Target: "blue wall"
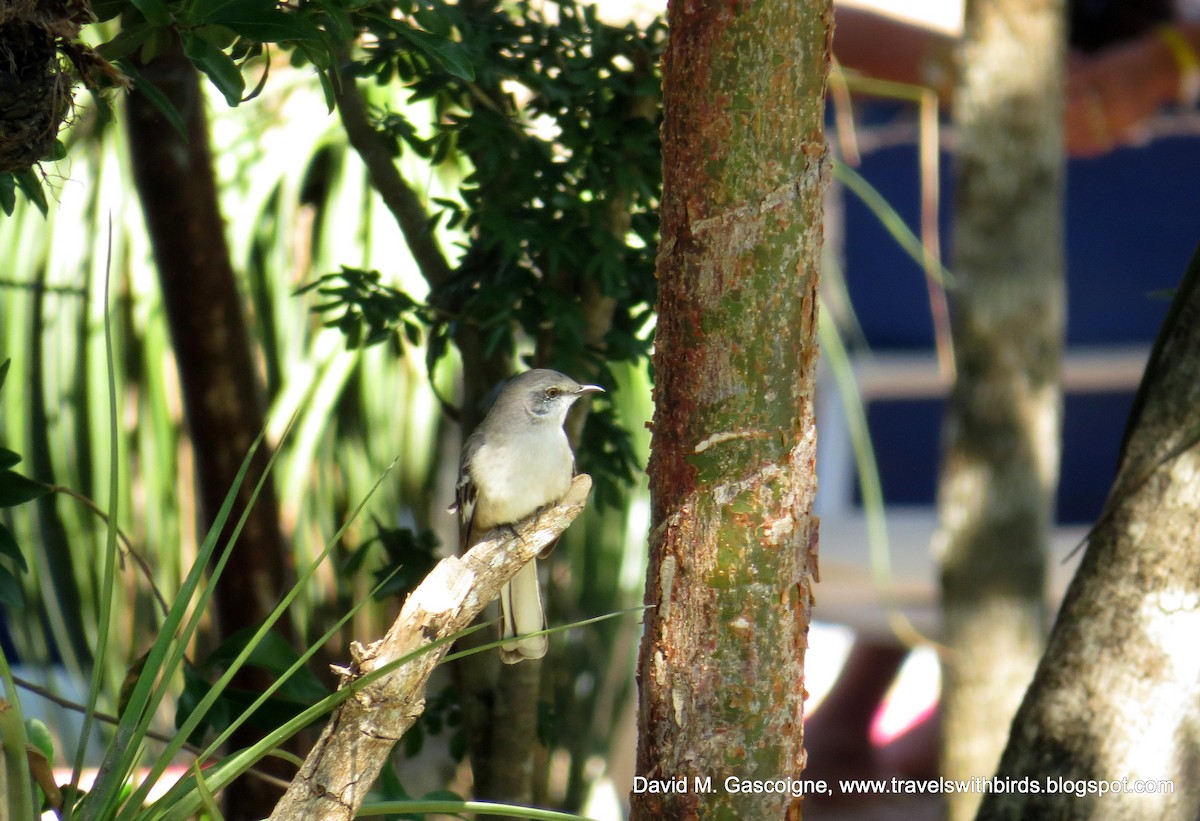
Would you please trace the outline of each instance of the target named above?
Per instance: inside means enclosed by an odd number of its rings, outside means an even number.
[[[1070,161],[1067,178],[1066,227],[1068,290],[1068,346],[1152,342],[1167,308],[1170,290],[1177,285],[1200,238],[1200,138],[1170,138],[1136,149],[1122,149],[1100,158]],[[869,344],[876,350],[932,350],[933,336],[927,291],[921,269],[901,251],[854,194],[845,192],[846,279],[853,304]],[[1133,392],[1068,397],[1065,406],[1062,480],[1058,503],[1060,522],[1089,523],[1098,514],[1113,478],[1118,450]],[[887,502],[907,504],[932,504],[939,451],[940,401],[874,402],[868,413]],[[916,149],[911,145],[868,154],[859,170],[915,229],[918,225],[919,193]],[[953,193],[952,158],[942,155],[942,253],[953,271],[949,218]]]

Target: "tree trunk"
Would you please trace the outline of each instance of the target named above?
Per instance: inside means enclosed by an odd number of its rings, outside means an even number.
[[[825,186],[823,106],[832,17],[829,2],[768,1],[737,4],[670,4],[670,40],[664,63],[663,192],[653,445],[650,466],[652,520],[645,634],[639,660],[639,744],[632,818],[799,818],[800,800],[788,791],[737,792],[726,779],[798,779],[804,765],[802,742],[804,653],[816,566],[816,521],[812,516],[815,444],[812,401],[816,362],[817,266],[821,241],[821,198]],[[679,793],[654,789],[670,786],[685,778]]]
[[[1104,512],[1091,535],[1089,548],[1068,590],[1041,663],[1017,715],[998,773],[1003,779],[1027,779],[1041,788],[1039,794],[990,794],[982,804],[980,820],[1029,818],[1194,821],[1200,808],[1200,659],[1195,648],[1200,629],[1200,551],[1200,406],[1200,253],[1195,257],[1156,344],[1127,431],[1119,472]],[[1110,782],[1103,796],[1098,782]]]
[[[1058,472],[1061,413],[1060,365],[1064,297],[1061,218],[1063,165],[1061,140],[1063,55],[1063,8],[1061,0],[975,0],[969,1],[955,113],[958,135],[952,327],[957,371],[947,410],[939,501],[943,615],[946,641],[951,650],[944,664],[942,750],[944,775],[952,780],[989,776],[995,769],[1011,719],[1040,655],[1046,620],[1044,595],[1045,557]],[[967,791],[947,797],[950,820],[973,817],[980,795]]]
[[[252,443],[264,427],[261,392],[229,254],[217,198],[203,97],[197,73],[176,43],[140,70],[162,93],[186,123],[186,136],[179,133],[145,95],[135,92],[128,97],[127,117],[133,170],[156,259],[166,313],[181,380],[187,420],[194,449],[204,529],[209,529]],[[276,603],[285,583],[287,564],[272,484],[266,483],[233,550],[231,570],[222,577],[215,596],[222,635],[260,624]],[[229,818],[261,818],[268,814],[282,791],[260,780],[247,778],[235,783],[227,796]],[[223,539],[245,509],[266,464],[270,450],[261,447],[241,487]],[[262,691],[272,678],[252,667],[236,683]],[[292,768],[270,758],[264,767],[288,781]],[[254,739],[244,731],[231,742],[238,747]]]

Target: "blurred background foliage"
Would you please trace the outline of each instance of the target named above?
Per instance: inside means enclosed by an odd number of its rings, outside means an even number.
[[[293,565],[310,562],[394,459],[393,471],[292,610],[291,623],[301,644],[316,638],[397,563],[412,569],[457,541],[449,503],[462,430],[451,418],[462,399],[457,339],[466,325],[478,333],[487,356],[553,366],[610,388],[583,429],[580,464],[598,479],[596,505],[569,531],[551,566],[550,621],[559,624],[637,605],[641,600],[646,507],[640,476],[646,453],[658,179],[656,105],[662,24],[609,24],[575,3],[303,2],[285,7],[245,0],[216,4],[110,0],[93,4],[100,23],[84,29],[83,40],[138,83],[137,60],[152,59],[176,35],[190,60],[208,76],[212,142],[222,209],[268,408],[268,442],[280,451],[274,479]],[[25,174],[5,175],[0,237],[0,358],[13,360],[0,410],[0,444],[23,455],[22,472],[61,491],[0,513],[28,558],[22,606],[4,607],[4,647],[24,670],[50,670],[51,687],[72,695],[88,676],[97,634],[105,511],[112,492],[121,495],[119,526],[149,572],[125,560],[113,602],[114,623],[101,705],[115,712],[121,683],[163,622],[151,584],[169,601],[198,550],[193,458],[150,245],[133,184],[122,120],[123,91],[80,91],[54,160],[40,164],[40,188]],[[632,708],[632,674],[638,627],[632,616],[554,635],[543,727],[549,750],[549,802],[579,808]],[[446,276],[431,289],[428,262],[415,256],[332,109],[343,78],[361,76],[370,124],[428,214],[425,229],[445,252]],[[121,486],[105,481],[109,451],[103,323],[106,309],[114,321]],[[342,660],[349,640],[380,636],[400,604],[393,589],[328,644],[324,660]],[[434,711],[424,730],[449,729],[447,707]],[[434,769],[454,771],[445,753]],[[58,741],[68,758],[73,738]]]

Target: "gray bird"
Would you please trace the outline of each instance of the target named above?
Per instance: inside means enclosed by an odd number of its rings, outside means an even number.
[[[449,509],[459,515],[462,552],[466,551],[489,530],[502,525],[511,525],[564,497],[575,473],[574,456],[563,427],[567,411],[579,397],[604,390],[596,385],[582,385],[555,370],[534,369],[514,377],[504,386],[486,417],[464,443],[454,504]],[[509,664],[545,656],[548,644],[546,636],[515,637],[547,628],[542,604],[535,559],[524,566],[500,592],[502,660]]]

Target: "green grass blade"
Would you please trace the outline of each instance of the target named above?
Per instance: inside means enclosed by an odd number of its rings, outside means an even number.
[[[321,715],[335,708],[352,695],[381,677],[425,653],[490,625],[486,623],[472,626],[452,636],[433,642],[362,677],[303,712],[289,723],[255,746],[238,752],[208,771],[207,783],[219,789],[239,775],[300,729]],[[165,814],[149,816],[156,821],[182,821],[199,808],[195,785],[189,779],[180,783],[155,803],[155,808],[162,806]],[[629,614],[643,612],[647,607],[639,606],[551,628],[538,634],[560,632]],[[499,647],[502,642],[497,641],[447,655],[443,661],[450,661],[471,654]],[[217,739],[205,752],[206,757],[223,741],[225,737]],[[323,637],[322,642],[335,632],[336,626]],[[251,713],[257,707],[257,703],[245,712]],[[312,655],[319,643],[306,655]],[[278,738],[270,744],[272,737]]]
[[[394,462],[379,478],[369,494],[361,501],[317,558],[309,565],[264,621],[252,637],[192,711],[169,744],[158,757],[150,772],[128,802],[128,806],[134,808],[140,807],[175,755],[191,736],[205,716],[271,628],[282,616],[338,542],[342,535],[391,471]],[[205,753],[205,758],[254,712],[274,692],[320,648],[319,643],[310,648],[251,705],[218,739]],[[341,626],[364,604],[365,599],[340,621],[337,627]],[[301,724],[296,730],[306,725]]]
[[[5,687],[7,703],[0,707],[0,732],[3,736],[3,750],[7,780],[7,809],[9,818],[37,817],[37,811],[32,794],[23,718],[18,695],[8,662],[2,648],[0,648],[0,677]]]
[[[587,817],[564,812],[484,801],[414,800],[410,801],[394,801],[363,804],[356,817],[372,817],[395,814],[436,814],[485,813],[491,816],[497,816],[530,819],[534,821],[594,821]]]
[[[257,743],[228,757],[207,771],[207,781],[212,789],[221,789],[263,757],[269,754],[304,726],[334,709],[363,689],[402,666],[423,655],[453,642],[484,626],[476,625],[460,632],[432,642],[366,674],[305,710],[282,727],[270,733]],[[199,798],[191,776],[157,802],[155,806],[164,805],[165,814],[149,814],[150,821],[186,821],[200,809]]]
[[[828,357],[845,412],[855,458],[866,521],[870,562],[875,584],[883,600],[889,624],[899,639],[911,645],[928,643],[898,608],[893,590],[890,551],[882,486],[868,426],[866,413],[847,352],[833,322],[822,321],[817,325],[822,352]],[[827,310],[822,301],[820,308],[823,314]]]
[[[833,165],[834,178],[841,182],[863,202],[902,249],[936,281],[944,287],[953,282],[953,275],[942,265],[930,265],[924,245],[892,205],[861,175],[843,162],[835,159]]]
[[[149,708],[140,710],[141,717],[136,726],[136,738],[143,738],[156,710],[166,696],[174,676],[183,661],[187,647],[203,618],[204,613],[228,562],[235,544],[263,487],[269,479],[280,451],[275,448],[248,501],[245,508],[209,575],[207,584],[200,588],[191,617],[184,626],[176,641],[168,641],[165,646],[171,648],[171,654],[160,672],[156,685],[149,696]],[[136,815],[150,788],[170,762],[170,756],[165,752],[157,756],[150,774],[128,800],[124,801],[124,808],[115,818],[122,819]],[[255,453],[262,442],[265,434],[260,434],[253,444],[226,499],[231,507]],[[210,533],[214,543],[228,517],[228,511],[223,504],[222,511],[226,514],[216,519]],[[199,570],[201,577],[211,554],[211,548],[198,555],[193,571]],[[136,751],[131,748],[124,754],[130,771],[136,759]],[[186,738],[186,734],[180,733],[175,738],[181,745]],[[144,671],[139,680],[139,685],[147,678]],[[266,632],[273,621],[264,626],[262,633]],[[186,611],[186,606],[182,606],[180,617]],[[190,594],[183,602],[190,601]]]
[[[212,589],[232,546],[245,522],[256,491],[229,540],[206,588],[202,591],[193,615],[180,635],[179,631],[188,608],[203,580],[208,564],[252,460],[262,440],[261,434],[255,441],[243,462],[188,575],[165,620],[124,710],[114,739],[107,752],[96,783],[85,802],[85,820],[114,818],[121,799],[121,789],[128,779],[139,752],[140,740],[167,688],[170,679],[185,654],[187,644],[203,616],[204,604],[212,594]],[[258,486],[269,476],[269,466]]]
[[[224,816],[220,811],[215,797],[213,793],[208,787],[205,779],[200,771],[198,763],[194,763],[193,766],[195,784],[203,806],[205,814],[214,821],[224,821]]]
[[[119,441],[117,392],[110,305],[112,230],[112,221],[110,216],[108,227],[108,246],[103,295],[104,313],[104,337],[107,377],[109,414],[109,483],[110,493],[101,592],[97,642],[86,710],[73,764],[69,794],[76,795],[106,667],[108,640],[112,618],[112,603],[117,555],[117,536],[120,492],[119,487]],[[64,821],[70,821],[73,815],[74,806],[67,806],[64,812]]]
[[[543,630],[521,635],[530,637],[553,634],[605,621],[629,614],[636,613],[641,613],[654,605],[644,605],[625,609],[569,623],[547,628]],[[498,639],[492,642],[478,645],[463,650],[448,654],[443,661],[447,662],[455,660],[471,655],[500,647],[512,639]],[[486,626],[495,622],[489,622],[476,627]]]

